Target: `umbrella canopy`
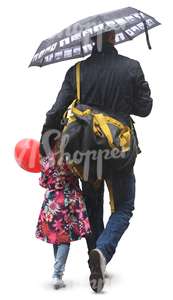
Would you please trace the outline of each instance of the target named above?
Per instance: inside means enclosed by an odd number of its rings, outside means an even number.
[[[115,44],[119,44],[133,39],[139,35],[145,32],[149,48],[152,49],[149,42],[148,31],[149,30],[161,24],[157,20],[141,11],[131,7],[125,8],[106,13],[93,16],[86,18],[75,23],[50,38],[45,40],[41,43],[32,60],[29,66],[43,66],[54,63],[75,58],[86,56],[91,54],[93,46],[92,37],[100,34],[106,32],[114,30],[116,34],[115,39]]]

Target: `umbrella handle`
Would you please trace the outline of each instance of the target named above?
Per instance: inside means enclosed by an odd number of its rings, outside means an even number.
[[[145,32],[147,44],[149,49],[151,50],[152,49],[149,37],[148,28],[146,22],[146,21],[142,16],[140,11],[138,11],[139,14],[144,25]]]

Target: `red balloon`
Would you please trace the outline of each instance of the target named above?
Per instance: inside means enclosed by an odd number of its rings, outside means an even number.
[[[19,166],[25,170],[29,172],[36,173],[40,172],[40,161],[39,142],[33,139],[23,139],[16,144],[15,149],[15,158]]]

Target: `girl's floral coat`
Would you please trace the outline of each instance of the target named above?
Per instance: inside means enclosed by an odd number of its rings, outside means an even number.
[[[43,202],[39,216],[37,225],[36,230],[36,237],[49,243],[55,244],[66,243],[77,240],[91,233],[85,205],[81,190],[80,189],[78,179],[71,171],[65,161],[60,165],[55,164],[54,155],[52,151],[48,156],[42,157],[40,161],[41,165],[41,175],[39,179],[39,184],[46,189]]]

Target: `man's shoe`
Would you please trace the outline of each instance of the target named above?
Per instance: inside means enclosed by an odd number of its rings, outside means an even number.
[[[64,281],[60,278],[52,278],[52,284],[54,289],[59,289],[65,287]]]
[[[89,255],[89,265],[91,273],[89,279],[91,288],[97,293],[101,292],[104,286],[104,276],[106,265],[106,261],[104,256],[100,250],[99,249],[95,249],[91,251]]]

